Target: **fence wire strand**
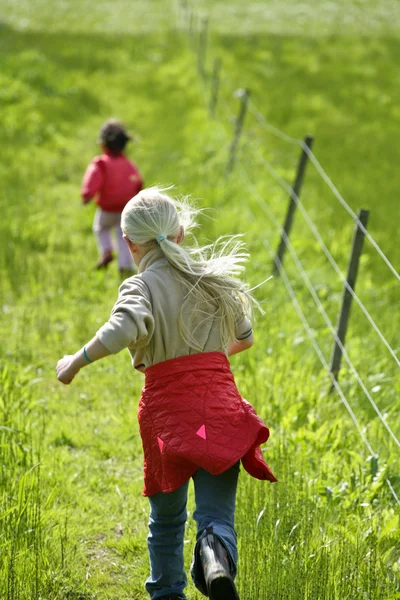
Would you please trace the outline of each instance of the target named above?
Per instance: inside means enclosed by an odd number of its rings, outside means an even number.
[[[303,140],[291,137],[287,134],[271,124],[267,120],[261,112],[257,108],[252,100],[250,98],[248,105],[249,111],[262,126],[266,130],[282,140],[289,143],[297,146],[302,147],[303,143]]]
[[[302,147],[308,156],[323,180],[324,180],[340,203],[351,216],[371,244],[391,271],[396,278],[400,281],[400,276],[399,274],[368,231],[355,213],[344,199],[317,159],[314,153],[302,141]]]

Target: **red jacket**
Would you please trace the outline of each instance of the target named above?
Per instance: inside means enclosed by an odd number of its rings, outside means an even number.
[[[93,159],[86,170],[82,184],[81,194],[83,199],[87,201],[95,197],[95,202],[104,210],[108,212],[121,212],[129,200],[139,192],[143,187],[143,181],[137,167],[122,153],[114,156],[110,153],[106,153]]]
[[[144,452],[144,496],[150,496],[160,491],[169,492],[181,487],[200,467],[215,475],[222,473],[241,460],[244,467],[252,476],[273,482],[277,480],[265,462],[259,445],[267,441],[269,430],[249,403],[242,399],[236,387],[229,363],[225,355],[219,351],[185,356],[159,363],[146,369],[145,374],[146,379],[139,405],[139,422]]]

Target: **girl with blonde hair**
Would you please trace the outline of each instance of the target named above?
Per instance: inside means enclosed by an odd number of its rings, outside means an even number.
[[[121,229],[139,273],[122,283],[110,318],[87,344],[72,356],[65,356],[57,363],[57,378],[68,385],[82,367],[128,347],[134,368],[146,374],[138,415],[144,454],[144,496],[149,496],[150,512],[148,544],[151,571],[145,586],[152,600],[185,600],[184,589],[187,584],[183,555],[188,483],[193,477],[196,509],[193,515],[197,525],[197,536],[191,572],[194,583],[200,592],[214,600],[239,600],[234,582],[238,557],[234,519],[239,462],[254,478],[277,481],[264,459],[260,447],[269,438],[269,430],[249,403],[242,399],[236,387],[227,357],[250,348],[253,343],[251,312],[258,305],[247,285],[239,278],[248,255],[238,237],[222,238],[216,244],[201,248],[183,246],[184,236],[194,227],[198,212],[186,199],[178,201],[166,194],[166,190],[153,187],[142,191],[129,201],[122,213]]]

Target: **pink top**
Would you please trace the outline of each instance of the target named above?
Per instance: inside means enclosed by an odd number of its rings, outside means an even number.
[[[143,187],[143,180],[136,166],[122,153],[116,155],[106,152],[100,156],[96,156],[88,166],[83,179],[81,191],[82,198],[87,201],[94,198],[97,205],[104,210],[108,212],[121,212],[129,200],[139,192]]]

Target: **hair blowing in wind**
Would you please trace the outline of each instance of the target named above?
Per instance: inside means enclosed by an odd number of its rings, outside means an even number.
[[[202,350],[196,338],[196,328],[209,319],[218,319],[220,323],[221,339],[224,345],[235,340],[235,328],[244,315],[251,316],[252,310],[255,306],[262,312],[261,307],[252,295],[248,285],[239,278],[249,256],[239,236],[222,236],[215,243],[201,247],[197,245],[193,247],[183,246],[174,241],[183,230],[186,234],[197,226],[196,218],[201,211],[192,205],[186,197],[179,201],[166,194],[164,189],[152,187],[143,190],[128,202],[123,211],[121,219],[121,227],[125,235],[133,242],[150,249],[159,245],[168,261],[174,269],[177,276],[187,289],[187,294],[181,309],[179,326],[182,337],[191,347]],[[194,307],[189,314],[185,314],[185,307],[190,301]],[[165,236],[157,243],[157,236]]]

